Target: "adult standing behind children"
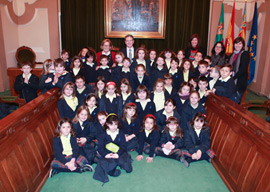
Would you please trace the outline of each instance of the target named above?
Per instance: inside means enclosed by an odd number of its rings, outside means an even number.
[[[193,60],[196,58],[194,58],[197,52],[201,52],[203,55],[203,59],[205,56],[205,51],[201,46],[201,44],[200,39],[198,34],[193,34],[190,39],[188,48],[185,49],[185,58]]]
[[[131,61],[134,58],[136,50],[138,49],[133,47],[135,46],[133,46],[135,41],[134,42],[134,37],[130,34],[129,34],[125,36],[125,43],[126,47],[122,48],[120,51],[124,53],[125,57],[128,57]]]
[[[100,47],[102,51],[98,52],[97,55],[97,62],[99,67],[100,65],[100,59],[101,55],[106,55],[108,58],[108,66],[111,68],[115,62],[115,52],[113,52],[110,50],[114,47],[113,46],[112,42],[108,39],[104,39],[102,42]]]

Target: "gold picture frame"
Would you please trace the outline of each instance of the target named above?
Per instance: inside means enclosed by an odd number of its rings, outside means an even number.
[[[105,20],[105,38],[124,38],[128,34],[132,34],[136,38],[165,39],[166,15],[166,10],[167,0],[104,0],[104,4],[105,8],[104,12]]]

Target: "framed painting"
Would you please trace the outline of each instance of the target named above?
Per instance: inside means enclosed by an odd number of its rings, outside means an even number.
[[[122,38],[128,34],[132,34],[136,38],[142,38],[163,39],[165,38],[166,14],[166,0],[104,0],[105,10],[104,9],[105,17],[105,37],[110,38]]]

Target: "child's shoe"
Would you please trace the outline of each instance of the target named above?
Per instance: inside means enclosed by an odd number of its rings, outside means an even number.
[[[59,173],[59,172],[52,168],[51,169],[49,174],[49,178],[51,178],[55,175]]]
[[[82,172],[87,172],[85,171],[92,172],[93,171],[93,167],[91,165],[87,164],[85,164],[82,168]]]
[[[186,168],[190,167],[189,166],[189,163],[185,158],[181,156],[180,158],[180,162],[183,163]]]

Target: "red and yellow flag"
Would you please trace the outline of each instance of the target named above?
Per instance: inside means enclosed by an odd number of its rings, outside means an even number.
[[[234,3],[232,13],[228,28],[225,42],[225,50],[227,51],[225,51],[227,55],[231,55],[229,54],[233,53],[233,49],[234,33],[234,29],[235,13],[235,1]]]

